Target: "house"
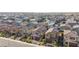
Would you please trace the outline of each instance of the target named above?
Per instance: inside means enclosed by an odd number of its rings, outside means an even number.
[[[74,25],[72,28],[72,30],[77,32],[78,36],[79,36],[79,25]]]
[[[66,23],[75,23],[77,22],[73,19],[67,19]]]
[[[32,38],[35,40],[39,40],[44,34],[47,30],[48,29],[44,26],[40,26],[42,27],[38,27],[32,31]]]
[[[78,23],[74,20],[73,16],[72,18],[66,20],[66,24],[70,25],[72,27]]]
[[[34,24],[38,24],[37,20],[35,19],[30,19],[30,22]]]
[[[72,47],[74,47],[78,46],[77,40],[78,42],[79,37],[76,31],[66,30],[64,30],[64,45]]]
[[[66,24],[60,24],[60,28],[64,30],[71,30],[72,28],[70,25]]]
[[[49,28],[45,33],[45,38],[47,42],[51,43],[51,42],[56,40],[57,39],[57,35],[58,31],[56,28]]]
[[[55,22],[56,21],[48,21],[48,23],[47,21],[48,25],[50,28],[54,26]]]

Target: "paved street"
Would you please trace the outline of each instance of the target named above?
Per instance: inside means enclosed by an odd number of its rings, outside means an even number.
[[[8,38],[6,38],[0,37],[0,47],[38,47],[38,45],[27,43],[15,40]]]

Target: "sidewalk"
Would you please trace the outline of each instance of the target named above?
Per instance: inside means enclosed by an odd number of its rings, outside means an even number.
[[[32,44],[24,42],[18,41],[19,40],[15,40],[8,38],[0,37],[0,47],[39,47],[39,45]]]

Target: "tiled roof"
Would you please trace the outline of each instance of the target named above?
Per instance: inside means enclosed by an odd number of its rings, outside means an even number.
[[[71,32],[71,30],[64,30],[64,35],[65,35]]]

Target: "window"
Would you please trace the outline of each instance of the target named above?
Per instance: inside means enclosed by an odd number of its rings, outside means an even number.
[[[75,40],[75,37],[70,37],[71,40]]]
[[[65,44],[68,44],[68,42],[65,42]]]

